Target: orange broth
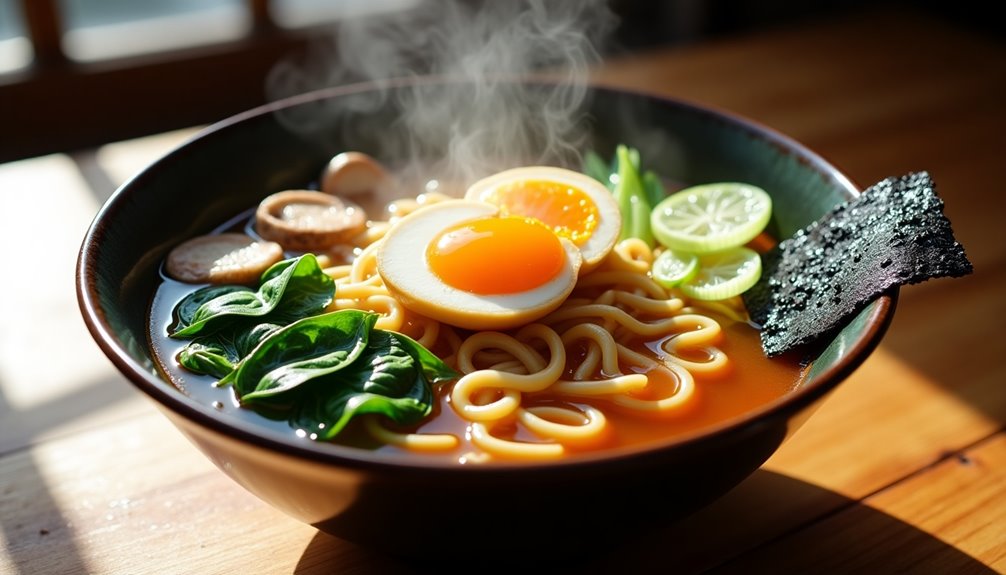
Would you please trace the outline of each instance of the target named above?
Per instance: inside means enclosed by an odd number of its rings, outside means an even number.
[[[669,442],[677,437],[717,426],[773,401],[795,388],[802,378],[803,369],[793,357],[766,359],[761,348],[757,330],[751,325],[708,313],[720,322],[724,336],[717,347],[727,354],[731,367],[726,374],[710,377],[695,376],[696,392],[689,407],[670,417],[644,416],[623,411],[603,400],[574,400],[550,397],[546,392],[525,397],[532,404],[594,405],[603,411],[610,424],[606,444],[585,450],[570,446],[568,452],[572,456],[584,451],[615,450]],[[226,418],[235,418],[287,434],[295,441],[313,441],[305,432],[293,429],[285,420],[273,420],[239,404],[231,389],[214,386],[215,378],[189,373],[174,359],[187,342],[170,339],[167,334],[173,308],[194,286],[165,278],[155,294],[150,312],[149,331],[151,347],[163,373],[174,386],[197,401],[214,407]],[[439,401],[432,416],[416,428],[405,430],[423,433],[451,433],[461,438],[461,445],[453,451],[442,453],[421,453],[381,444],[370,438],[357,422],[351,423],[333,442],[406,458],[433,458],[465,462],[469,453],[480,451],[471,444],[466,432],[467,422],[460,418],[449,404],[450,384],[435,388]],[[511,435],[502,427],[493,431],[500,436],[526,441],[536,441],[528,431],[518,431]],[[652,356],[646,344],[653,346],[655,342],[636,342],[630,347]],[[658,385],[676,385],[666,381]]]

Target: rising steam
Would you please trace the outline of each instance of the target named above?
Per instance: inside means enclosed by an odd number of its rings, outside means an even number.
[[[385,156],[393,156],[400,170],[417,169],[462,182],[511,166],[575,160],[582,151],[586,132],[582,114],[589,68],[599,60],[603,42],[618,21],[604,0],[489,0],[477,2],[427,0],[405,13],[343,22],[328,40],[314,46],[310,54],[300,62],[285,62],[272,71],[267,88],[271,100],[324,87],[363,81],[374,83],[379,89],[353,98],[341,98],[338,104],[302,109],[282,117],[290,128],[319,137],[332,126],[333,117],[343,130],[361,129],[351,118],[391,108],[396,114],[388,125],[395,141],[380,144]],[[456,89],[445,89],[442,83],[420,82],[401,89],[401,79],[419,76],[457,78]],[[533,76],[551,78],[553,82],[532,86],[512,81]],[[340,133],[340,141],[351,142],[365,134]]]

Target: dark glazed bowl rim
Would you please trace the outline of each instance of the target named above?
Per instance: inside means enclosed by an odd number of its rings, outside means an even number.
[[[672,458],[678,453],[722,440],[760,423],[787,419],[821,399],[862,364],[879,343],[891,322],[898,298],[898,287],[890,288],[868,305],[862,336],[848,342],[842,360],[816,374],[814,381],[750,412],[708,428],[645,447],[590,454],[553,462],[520,462],[475,466],[433,460],[407,459],[345,447],[294,442],[249,426],[234,424],[216,416],[212,408],[199,404],[135,361],[115,335],[115,330],[98,301],[96,257],[102,238],[120,206],[130,201],[132,190],[158,175],[160,171],[185,157],[187,149],[210,139],[236,125],[269,115],[283,108],[373,90],[378,84],[368,82],[318,90],[293,96],[237,114],[206,127],[121,185],[98,211],[83,240],[78,257],[75,280],[79,307],[88,330],[102,351],[131,383],[159,405],[199,426],[235,440],[288,456],[338,467],[362,470],[415,473],[498,474],[576,473],[593,467],[625,464],[631,467],[634,461]],[[756,137],[797,156],[848,192],[850,198],[860,194],[859,188],[835,166],[802,144],[760,123],[732,112],[677,98],[617,87],[594,81],[587,86],[593,91],[606,91],[616,95],[662,102],[718,122],[730,124]],[[383,81],[379,88],[406,87],[417,82],[446,82],[445,78],[424,77]],[[515,81],[551,83],[546,80],[523,78]]]

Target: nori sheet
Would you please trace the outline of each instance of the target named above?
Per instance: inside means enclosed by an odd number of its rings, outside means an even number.
[[[743,295],[752,320],[761,325],[761,341],[765,353],[771,357],[810,343],[837,330],[867,303],[892,286],[912,284],[939,277],[959,277],[972,273],[973,268],[943,212],[944,203],[936,192],[934,183],[927,172],[915,172],[899,177],[887,178],[870,187],[854,200],[840,205],[763,256],[763,274],[758,284]]]

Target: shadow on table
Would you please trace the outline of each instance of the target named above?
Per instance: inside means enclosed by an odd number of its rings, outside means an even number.
[[[985,268],[968,277],[938,280],[923,285],[903,287],[893,322],[882,343],[883,349],[894,354],[906,364],[992,420],[1006,423],[1006,386],[1001,385],[1002,370],[993,367],[1001,361],[1006,348],[1001,335],[1001,318],[1006,309],[1006,302],[1000,295],[1002,282],[1006,277],[1006,268],[994,269]],[[969,355],[963,358],[961,350],[969,350]],[[937,314],[932,310],[944,310]]]
[[[684,521],[633,538],[630,542],[600,550],[589,558],[576,557],[542,558],[522,556],[520,534],[498,544],[499,556],[488,559],[484,565],[450,558],[450,541],[430,553],[443,553],[441,558],[427,562],[386,556],[320,532],[308,544],[294,573],[301,575],[341,572],[386,574],[472,572],[483,573],[525,571],[586,575],[604,573],[791,573],[908,572],[992,574],[996,573],[973,558],[929,534],[894,517],[823,488],[777,473],[761,469],[722,499]],[[547,521],[546,511],[538,520]]]

